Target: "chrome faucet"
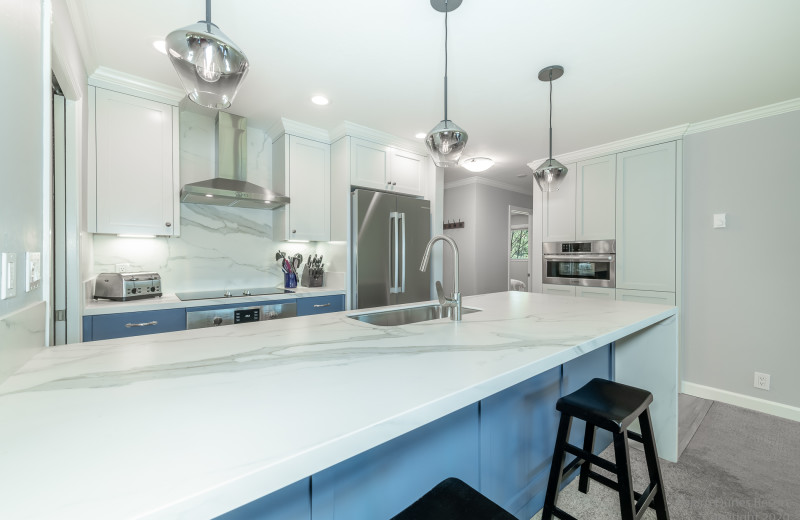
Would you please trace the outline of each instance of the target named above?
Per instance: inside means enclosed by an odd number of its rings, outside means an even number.
[[[439,301],[442,309],[451,308],[450,317],[452,321],[461,321],[462,308],[461,305],[461,295],[459,291],[459,255],[458,248],[454,240],[449,237],[442,235],[436,235],[430,239],[425,249],[420,267],[420,271],[425,272],[427,268],[432,247],[435,242],[439,241],[443,241],[447,243],[452,247],[454,255],[454,292],[451,298],[445,296],[441,282],[437,281],[435,284]]]

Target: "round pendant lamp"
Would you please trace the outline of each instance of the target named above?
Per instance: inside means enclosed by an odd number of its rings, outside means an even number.
[[[460,6],[462,0],[430,0],[431,5],[436,11],[445,13],[445,65],[444,88],[444,119],[427,134],[425,141],[427,147],[435,164],[440,167],[454,167],[459,165],[459,160],[465,148],[468,138],[467,132],[450,120],[447,113],[447,14]]]
[[[542,192],[550,192],[557,191],[568,171],[566,167],[552,157],[552,82],[562,76],[564,72],[564,68],[558,65],[546,67],[539,72],[538,77],[541,81],[545,81],[550,83],[550,113],[549,136],[549,158],[533,171],[534,178]]]
[[[224,109],[230,107],[248,71],[249,63],[243,51],[211,21],[211,0],[206,0],[206,20],[172,31],[166,38],[167,53],[189,98],[197,104],[214,109]]]

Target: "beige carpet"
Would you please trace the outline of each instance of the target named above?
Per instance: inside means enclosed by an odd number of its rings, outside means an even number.
[[[800,423],[721,403],[713,402],[676,464],[661,460],[661,465],[671,520],[800,520]],[[579,493],[576,479],[559,494],[558,506],[581,520],[620,519],[618,498],[614,492],[592,481],[588,495]],[[635,489],[641,491],[648,483],[643,451],[630,449]],[[649,509],[642,518],[652,520],[656,518],[654,511]],[[610,447],[601,456],[613,461],[613,454]],[[541,519],[540,512],[532,518]]]

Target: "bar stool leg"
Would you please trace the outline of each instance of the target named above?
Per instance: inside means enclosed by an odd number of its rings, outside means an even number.
[[[618,488],[622,520],[634,520],[636,516],[630,464],[628,452],[627,431],[620,433],[614,433],[614,449],[617,468]]]
[[[591,464],[589,460],[585,460],[581,466],[579,480],[579,491],[585,494],[588,493],[589,487],[589,473],[591,469]],[[587,421],[586,424],[583,448],[586,452],[591,454],[594,448],[595,426]]]
[[[562,413],[559,425],[554,452],[542,514],[542,520],[551,520],[557,500],[557,496],[563,475],[563,467],[566,453],[564,448],[568,441],[572,422],[572,416]]]
[[[650,483],[656,483],[658,487],[658,491],[653,500],[653,505],[656,511],[658,520],[669,520],[669,514],[665,496],[655,440],[652,429],[652,425],[649,412],[649,407],[639,416],[640,426],[644,447]]]

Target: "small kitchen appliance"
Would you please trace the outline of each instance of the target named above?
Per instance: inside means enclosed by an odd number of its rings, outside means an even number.
[[[161,279],[159,273],[149,272],[138,272],[134,273],[101,273],[96,277],[94,299],[107,299],[117,301],[125,301],[162,296]]]
[[[568,242],[555,242],[543,243],[542,282],[546,284],[615,288],[615,240],[605,240],[603,241]]]

